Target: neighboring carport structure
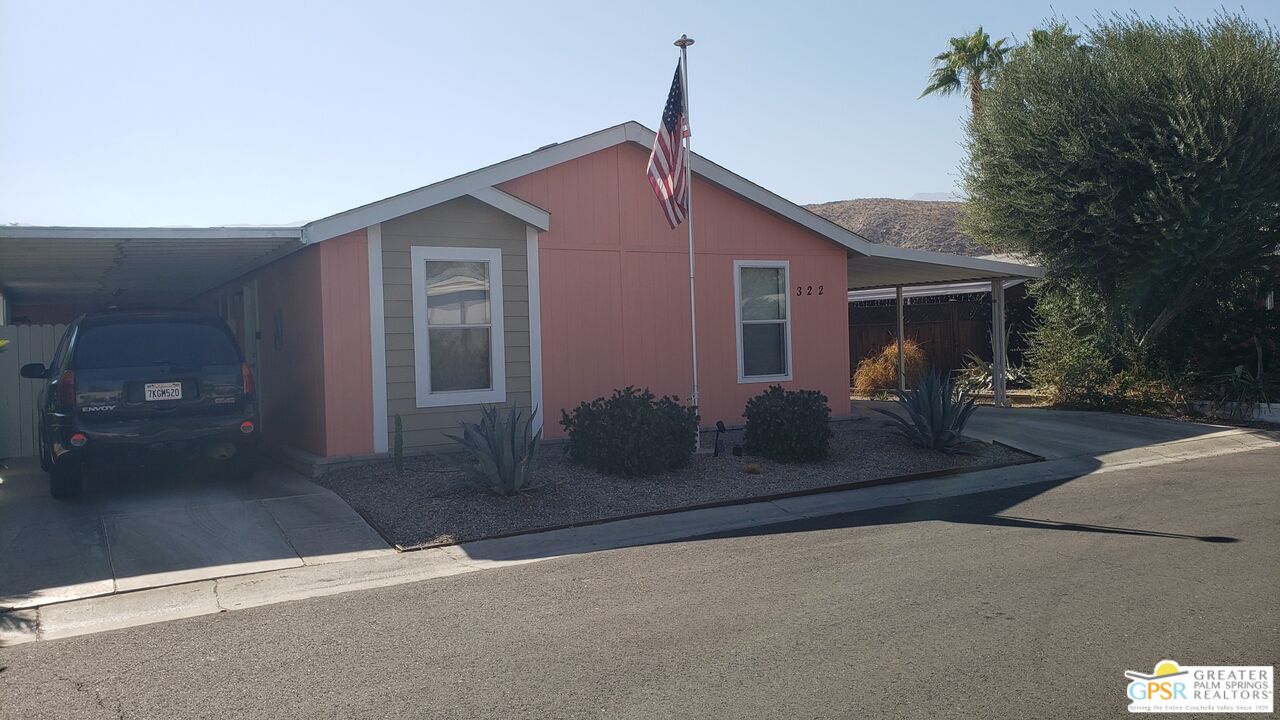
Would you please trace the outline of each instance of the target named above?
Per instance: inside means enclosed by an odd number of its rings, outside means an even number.
[[[1005,345],[1005,290],[1013,284],[1044,275],[1042,268],[994,259],[959,256],[878,245],[875,257],[850,254],[848,264],[848,290],[851,295],[858,291],[893,289],[896,300],[896,337],[898,353],[898,389],[905,389],[904,312],[905,298],[908,291],[918,294],[928,294],[928,287],[950,288],[962,287],[971,292],[981,290],[990,292],[992,320],[991,328],[993,397],[996,406],[1007,406],[1006,379],[1007,349]]]

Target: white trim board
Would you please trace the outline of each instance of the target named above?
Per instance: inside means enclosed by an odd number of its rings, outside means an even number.
[[[414,338],[416,407],[421,408],[448,407],[462,405],[502,403],[506,401],[506,379],[503,280],[501,253],[500,248],[480,248],[411,246],[412,309]],[[486,389],[432,393],[430,383],[430,358],[427,319],[426,264],[427,260],[451,260],[489,262],[490,343],[490,388]]]
[[[371,381],[373,416],[373,449],[375,453],[387,452],[389,448],[385,336],[385,316],[381,224],[375,224],[367,228],[370,325]]]
[[[527,245],[527,271],[530,337],[529,341],[532,403],[533,421],[530,431],[534,433],[542,429],[545,416],[543,405],[543,381],[540,297],[540,278],[538,244],[538,230],[533,227],[526,227]]]
[[[0,226],[0,238],[35,239],[118,240],[147,240],[151,239],[166,240],[231,240],[300,239],[303,235],[303,227],[259,226],[177,228],[153,227],[121,228],[117,227],[25,226]]]
[[[550,224],[550,213],[494,187],[486,187],[469,193],[470,196],[523,221],[528,225],[543,231],[549,230]]]

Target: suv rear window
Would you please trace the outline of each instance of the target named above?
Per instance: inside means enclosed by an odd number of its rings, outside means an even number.
[[[139,322],[101,325],[82,330],[75,349],[73,367],[84,370],[135,366],[164,365],[187,367],[200,367],[208,365],[234,365],[240,362],[239,355],[231,337],[225,330],[209,324],[168,322]]]

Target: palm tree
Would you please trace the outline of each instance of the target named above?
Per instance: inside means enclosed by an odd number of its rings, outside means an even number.
[[[989,36],[980,25],[972,35],[950,38],[951,48],[935,57],[931,81],[920,97],[935,93],[946,95],[968,90],[973,112],[977,114],[980,103],[980,94],[991,73],[1003,63],[1005,54],[1009,51],[1003,38],[992,43]]]

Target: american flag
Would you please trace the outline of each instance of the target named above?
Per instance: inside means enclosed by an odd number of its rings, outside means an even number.
[[[672,230],[686,219],[688,208],[688,189],[686,185],[686,174],[687,152],[681,139],[690,136],[682,79],[681,67],[678,63],[648,165],[647,176]]]

